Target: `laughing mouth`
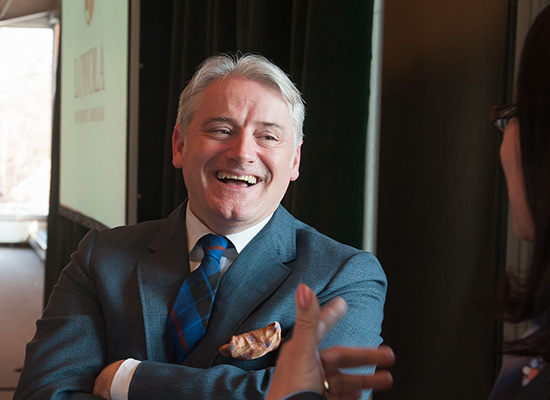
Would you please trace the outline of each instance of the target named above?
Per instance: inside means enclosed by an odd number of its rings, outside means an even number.
[[[247,186],[251,186],[256,184],[257,182],[257,177],[252,175],[245,175],[239,176],[231,174],[226,172],[221,172],[221,171],[217,173],[217,178],[221,181],[226,183],[230,181],[237,182],[243,182],[247,184]]]

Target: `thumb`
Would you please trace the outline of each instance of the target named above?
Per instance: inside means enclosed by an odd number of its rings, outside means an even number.
[[[312,290],[307,285],[300,283],[295,293],[296,315],[293,338],[299,338],[300,342],[316,347],[318,343],[317,339],[319,322],[321,317],[321,313],[319,304],[317,298]]]

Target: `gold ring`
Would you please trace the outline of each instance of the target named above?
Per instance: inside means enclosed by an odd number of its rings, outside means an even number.
[[[326,393],[329,393],[330,391],[330,387],[327,379],[325,377],[324,382],[324,386]]]

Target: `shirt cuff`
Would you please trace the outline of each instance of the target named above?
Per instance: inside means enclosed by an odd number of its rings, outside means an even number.
[[[128,395],[130,383],[137,366],[142,362],[134,359],[130,358],[124,361],[120,366],[114,376],[111,386],[110,392],[112,400],[128,400]]]

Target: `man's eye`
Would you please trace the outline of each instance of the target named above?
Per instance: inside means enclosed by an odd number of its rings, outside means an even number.
[[[230,131],[226,129],[214,129],[210,131],[213,133],[224,135],[229,135],[230,133]]]
[[[267,135],[267,134],[262,137],[266,140],[272,141],[276,141],[279,139],[276,136],[272,135]]]

